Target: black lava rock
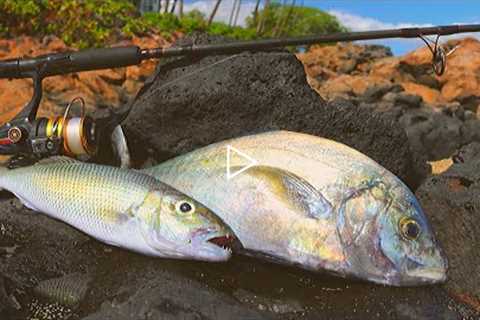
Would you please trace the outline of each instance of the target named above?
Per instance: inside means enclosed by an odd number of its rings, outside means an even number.
[[[199,57],[188,57],[165,61],[159,67],[155,75],[133,102],[133,110],[123,125],[137,167],[148,159],[160,162],[172,157],[221,140],[265,131],[282,129],[312,134],[332,139],[346,144],[366,154],[400,177],[414,189],[429,172],[422,155],[411,152],[405,131],[389,117],[370,110],[360,110],[346,101],[327,104],[307,83],[302,63],[288,51],[275,51],[252,53],[247,52],[231,56]],[[209,43],[225,40],[196,34],[193,38],[182,39],[181,43]]]
[[[454,292],[458,297],[473,304],[480,310],[480,275],[479,271],[480,257],[480,143],[472,143],[461,150],[455,157],[455,163],[445,172],[438,176],[431,177],[417,190],[416,194],[432,224],[437,237],[443,246],[449,261],[449,267],[447,288]]]
[[[147,313],[149,319],[160,319],[164,320],[187,319],[246,319],[259,320],[272,318],[251,306],[243,305],[232,297],[222,292],[209,289],[204,284],[167,272],[158,270],[150,274],[147,270],[139,277],[142,281],[131,281],[120,290],[127,299],[122,302],[109,302],[103,303],[99,311],[83,319],[86,320],[118,320],[143,319]]]
[[[408,94],[404,92],[398,92],[391,90],[384,94],[380,99],[376,99],[390,86],[373,86],[368,89],[364,95],[350,98],[349,101],[358,106],[358,113],[364,113],[365,111],[382,113],[386,119],[393,121],[392,126],[404,128],[410,144],[411,153],[415,155],[420,154],[429,161],[435,161],[451,157],[460,148],[474,141],[480,142],[480,121],[474,113],[457,102],[447,104],[441,108],[429,106],[423,102],[420,96]],[[390,87],[395,88],[394,84]]]
[[[466,305],[453,300],[442,286],[433,286],[413,288],[396,288],[337,278],[296,268],[272,264],[256,259],[236,255],[228,263],[213,263],[152,258],[102,244],[59,221],[18,207],[18,201],[0,200],[0,303],[0,319],[16,320],[25,319],[86,319],[90,320],[156,319],[274,319],[278,320],[297,319],[421,319],[428,320],[464,318],[473,312]],[[39,285],[73,274],[88,274],[87,292],[79,304],[68,309],[62,303],[63,299],[45,301],[37,294]],[[58,287],[49,287],[51,298],[63,290]],[[68,282],[69,289],[77,288],[84,283]]]

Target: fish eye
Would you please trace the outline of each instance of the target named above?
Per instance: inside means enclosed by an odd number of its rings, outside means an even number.
[[[416,240],[420,234],[421,229],[417,221],[413,219],[408,217],[403,217],[399,222],[399,227],[402,235],[405,239],[410,240]]]
[[[176,206],[176,210],[177,212],[182,214],[191,213],[195,211],[195,205],[187,201],[179,201]]]

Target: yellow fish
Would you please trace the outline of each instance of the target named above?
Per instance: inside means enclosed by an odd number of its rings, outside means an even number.
[[[213,261],[224,261],[230,258],[231,250],[222,246],[231,239],[231,233],[224,223],[202,205],[184,194],[147,175],[137,171],[80,162],[69,158],[58,157],[44,160],[33,166],[10,170],[0,167],[0,187],[13,193],[30,209],[44,213],[52,217],[63,221],[105,243],[152,256],[171,258]]]

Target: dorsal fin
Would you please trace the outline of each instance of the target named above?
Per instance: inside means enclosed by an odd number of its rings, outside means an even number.
[[[77,163],[81,163],[81,162],[73,158],[72,158],[65,156],[55,156],[43,159],[42,159],[35,163],[35,165],[57,164],[65,164],[69,163],[70,164]]]
[[[295,207],[312,218],[323,219],[330,217],[332,213],[333,208],[329,201],[323,196],[321,192],[304,179],[288,171],[277,168],[266,166],[255,166],[245,171],[245,173],[257,178],[261,178],[263,182],[268,182],[271,186],[271,190],[281,197],[284,197]]]

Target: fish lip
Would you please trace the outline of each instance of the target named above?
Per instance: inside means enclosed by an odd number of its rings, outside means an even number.
[[[447,277],[446,268],[438,267],[428,267],[424,268],[419,268],[412,270],[407,271],[407,276],[412,279],[417,279],[423,282],[428,283],[442,283],[446,281]]]
[[[236,238],[232,233],[219,231],[214,229],[197,229],[192,235],[193,242],[208,242],[220,247],[229,247],[235,242]]]
[[[236,239],[233,235],[227,232],[223,232],[215,229],[199,229],[194,231],[191,238],[192,240],[192,244],[195,248],[197,254],[201,256],[205,259],[211,261],[226,261],[231,257],[232,251],[229,245],[231,243]]]
[[[408,268],[406,272],[407,276],[419,282],[423,282],[425,284],[440,284],[446,282],[447,278],[447,274],[449,262],[442,247],[434,239],[437,249],[433,255],[434,261],[429,264],[420,267],[409,269]]]

